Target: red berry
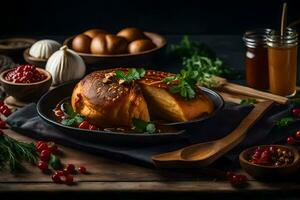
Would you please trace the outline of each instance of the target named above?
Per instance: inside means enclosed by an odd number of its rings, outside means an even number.
[[[48,142],[47,145],[48,150],[52,153],[56,153],[58,150],[58,149],[57,145],[53,142]]]
[[[45,143],[45,141],[37,141],[35,145],[36,149],[43,143]]]
[[[87,169],[83,166],[80,166],[78,169],[78,171],[82,174],[86,174],[87,173]]]
[[[231,186],[238,187],[242,187],[246,185],[247,181],[247,177],[244,175],[234,175],[234,177],[233,175],[231,179],[230,177],[230,183],[233,185]]]
[[[68,185],[73,185],[74,184],[74,180],[72,175],[65,175],[65,183]]]
[[[0,101],[0,107],[4,105],[4,102],[2,101]]]
[[[6,117],[10,115],[11,114],[11,110],[9,108],[4,110],[3,110],[2,114],[6,116]]]
[[[1,120],[0,121],[0,127],[1,129],[5,129],[6,127],[6,122]]]
[[[300,139],[300,131],[297,131],[295,134],[296,139]]]
[[[69,174],[75,173],[75,166],[73,164],[68,164],[64,169],[64,173],[65,171],[68,175]]]
[[[91,130],[97,130],[98,129],[97,126],[93,125],[90,125],[89,128]]]
[[[80,129],[89,129],[89,123],[86,121],[84,121],[80,123],[79,126]]]
[[[47,163],[43,161],[39,161],[38,163],[38,167],[42,172],[46,172],[48,169],[48,164]]]
[[[36,144],[36,148],[38,152],[42,152],[43,150],[47,150],[48,148],[47,144],[45,142],[41,142]]]
[[[292,115],[295,117],[299,117],[300,115],[300,109],[299,108],[296,108],[292,109]]]
[[[53,172],[57,174],[60,176],[63,176],[68,175],[63,171],[60,170]]]
[[[47,149],[43,150],[42,150],[40,154],[40,160],[45,161],[43,162],[48,162],[50,158],[51,154],[51,152]]]
[[[294,142],[296,142],[294,138],[290,136],[290,137],[287,138],[287,143],[291,145],[296,143]]]
[[[61,177],[62,175],[60,173],[54,172],[52,175],[52,179],[54,183],[61,183],[62,182]]]

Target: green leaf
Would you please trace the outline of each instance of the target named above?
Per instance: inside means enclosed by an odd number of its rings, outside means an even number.
[[[65,119],[61,121],[61,125],[62,124],[66,126],[70,126],[74,125],[76,121],[75,118],[67,118],[69,119]]]
[[[49,161],[49,164],[53,169],[58,170],[62,168],[62,165],[60,159],[55,155],[53,154],[52,153]]]
[[[290,126],[294,121],[295,120],[291,117],[285,117],[283,118],[282,118],[276,121],[275,124],[277,127],[281,128],[285,128]]]
[[[125,72],[120,70],[115,71],[116,77],[123,80],[127,83],[129,83],[135,80],[138,80],[145,76],[146,71],[142,68],[137,69],[133,68],[130,68],[127,73],[126,75]]]
[[[257,103],[257,100],[253,98],[247,98],[249,99],[245,99],[241,100],[240,104],[243,105],[253,105]]]
[[[72,107],[69,103],[66,102],[62,104],[61,107],[63,112],[64,112],[71,118],[76,117],[74,116],[78,113],[75,113]]]
[[[151,123],[152,122],[147,122],[137,118],[133,118],[132,121],[133,129],[138,132],[144,133],[147,132],[145,133],[149,133],[151,134],[155,132],[156,130],[155,124]]]

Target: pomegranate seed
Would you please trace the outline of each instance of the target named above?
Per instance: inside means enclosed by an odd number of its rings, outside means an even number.
[[[4,102],[2,101],[0,101],[0,107],[4,105]]]
[[[84,129],[89,129],[89,123],[86,121],[84,121],[79,124],[79,128]]]
[[[295,117],[299,117],[300,115],[300,109],[299,108],[296,108],[292,109],[292,115]]]
[[[78,169],[78,171],[82,174],[86,174],[87,173],[87,169],[83,166],[80,166]]]
[[[97,130],[98,129],[97,126],[93,125],[90,125],[89,128],[91,130]]]
[[[3,115],[7,117],[11,114],[11,110],[9,109],[5,109],[2,113]]]
[[[52,179],[54,183],[61,183],[62,182],[61,178],[62,174],[61,176],[60,173],[54,172],[54,174],[52,174]]]
[[[294,142],[296,142],[294,138],[290,136],[290,137],[287,138],[287,143],[291,145],[296,143]]]
[[[8,107],[6,105],[2,105],[0,108],[0,112],[3,113],[3,111],[7,109]]]
[[[300,131],[297,131],[295,134],[296,139],[300,139]]]
[[[38,167],[42,172],[46,172],[48,169],[48,164],[47,163],[43,161],[39,161],[38,163]]]
[[[47,144],[43,142],[43,143],[38,144],[40,145],[36,145],[36,148],[38,152],[42,152],[43,150],[47,150],[48,148]]]
[[[5,129],[6,127],[6,122],[1,120],[0,121],[0,127],[1,129]]]
[[[48,162],[50,158],[51,154],[51,152],[47,149],[43,150],[42,150],[40,154],[40,160],[45,161],[43,162]]]
[[[75,166],[73,164],[69,164],[64,168],[64,172],[67,172],[65,173],[70,174],[75,173],[76,169],[75,171]]]
[[[235,175],[230,178],[230,183],[233,185],[231,186],[238,187],[244,187],[246,184],[248,179],[247,178],[245,175]]]
[[[73,185],[74,184],[74,180],[72,175],[65,175],[65,183],[68,185]]]

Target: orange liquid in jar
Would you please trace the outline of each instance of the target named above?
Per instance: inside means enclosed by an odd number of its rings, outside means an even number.
[[[276,94],[284,96],[291,96],[295,94],[296,88],[296,84],[297,62],[297,45],[290,47],[269,47],[268,50],[269,72],[270,88],[270,92]]]

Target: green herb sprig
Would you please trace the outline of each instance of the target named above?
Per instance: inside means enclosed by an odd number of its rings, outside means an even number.
[[[21,171],[25,169],[22,164],[22,161],[26,161],[32,164],[36,164],[38,157],[38,155],[36,151],[35,146],[33,143],[28,143],[19,141],[7,135],[4,134],[0,136],[0,169],[2,169],[9,168],[11,172],[17,172]]]
[[[151,134],[155,133],[156,129],[155,124],[151,123],[152,122],[147,122],[137,118],[133,118],[132,121],[133,130],[137,131],[135,132],[147,133]]]
[[[75,112],[74,111],[72,107],[69,103],[63,103],[61,106],[63,111],[67,114],[67,118],[61,121],[62,124],[66,126],[72,126],[76,124],[78,125],[79,124],[85,120],[85,116],[79,114]]]
[[[134,68],[130,68],[126,74],[124,71],[119,70],[115,71],[116,77],[125,81],[125,83],[129,83],[135,80],[138,80],[145,76],[146,71],[142,68],[137,68],[139,69]]]
[[[257,103],[257,100],[253,98],[249,98],[241,100],[240,104],[243,105],[253,105]]]
[[[279,128],[284,128],[288,127],[295,121],[294,118],[290,117],[285,117],[280,119],[276,121],[275,120],[275,125]]]

